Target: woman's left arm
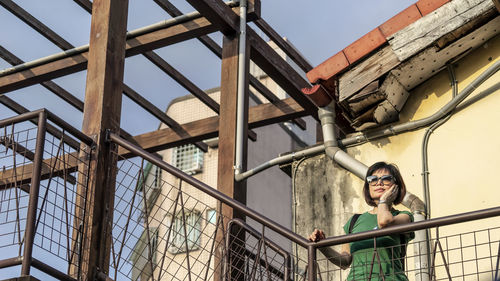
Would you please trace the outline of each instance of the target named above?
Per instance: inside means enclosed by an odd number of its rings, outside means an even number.
[[[393,216],[391,212],[392,201],[393,202],[397,195],[397,185],[394,185],[386,191],[380,198],[377,210],[377,219],[378,227],[382,228],[393,225],[403,224],[411,222],[411,219],[409,215],[404,213]]]

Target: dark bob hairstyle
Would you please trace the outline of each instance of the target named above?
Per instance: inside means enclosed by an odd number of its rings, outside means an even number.
[[[399,187],[398,193],[396,198],[393,203],[396,205],[402,202],[404,197],[406,193],[406,187],[398,168],[393,164],[389,164],[385,162],[378,162],[370,166],[365,177],[365,183],[364,184],[363,191],[365,199],[368,205],[373,206],[377,206],[376,202],[371,198],[370,194],[369,185],[366,179],[366,177],[372,175],[375,171],[380,170],[387,170],[394,178],[396,183]]]

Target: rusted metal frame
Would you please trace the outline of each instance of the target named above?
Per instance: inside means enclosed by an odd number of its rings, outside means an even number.
[[[438,245],[439,247],[439,251],[440,251],[447,274],[449,280],[451,281],[452,279],[447,262],[446,258],[445,258],[443,249],[440,241],[439,232],[439,227],[436,227],[436,239],[434,247],[434,249],[432,257],[430,276],[431,278],[434,277],[435,271],[435,266],[436,256],[438,249]],[[463,256],[462,259],[463,261]],[[463,262],[462,265],[463,267]]]
[[[148,258],[150,266],[151,272],[152,275],[154,271],[152,257],[153,255],[151,247],[151,241],[149,220],[149,216],[148,211],[149,213],[149,207],[147,203],[147,197],[146,192],[144,174],[143,177],[143,186],[142,191],[144,207],[145,216],[144,221],[145,219],[146,229],[147,242],[148,252]],[[144,160],[143,158],[141,161],[141,169],[139,173],[143,174],[145,172],[142,168]],[[116,271],[119,269],[117,268],[114,270]],[[116,278],[116,272],[115,274],[115,280]],[[182,199],[182,194],[181,196],[181,201]]]
[[[21,115],[32,112],[27,109],[13,100],[9,98],[5,95],[0,95],[0,103],[1,103],[7,107],[20,115]],[[59,138],[62,136],[62,132],[51,124],[47,124],[47,132],[54,136]],[[67,138],[67,144],[71,147],[75,149],[79,149],[80,145],[81,144],[77,141],[71,138]],[[31,118],[33,119],[27,119],[32,123],[37,125],[37,121],[36,117]],[[9,117],[8,119],[4,119],[6,120],[10,119]],[[25,121],[27,120],[22,120]]]
[[[45,81],[40,84],[52,92],[71,105],[81,111],[83,111],[83,102],[61,87],[52,81]],[[18,65],[24,63],[24,61],[20,59],[2,46],[0,46],[0,57],[2,58],[10,64],[14,66],[14,65]]]
[[[275,222],[261,214],[249,208],[245,205],[224,194],[216,189],[202,182],[197,179],[186,174],[180,170],[159,159],[156,158],[143,149],[125,140],[118,135],[113,133],[109,133],[109,141],[118,144],[128,150],[135,155],[142,157],[154,165],[183,180],[197,189],[234,209],[235,209],[243,213],[250,218],[262,224],[295,243],[299,244],[300,246],[307,247],[315,244],[310,242],[301,236],[291,231],[285,227]],[[498,212],[500,216],[500,207]]]
[[[254,30],[248,27],[247,32],[251,48],[251,59],[265,72],[282,88],[314,117],[317,119],[317,108],[312,101],[301,92],[301,89],[311,85],[300,75],[279,55],[261,38],[257,34]]]
[[[217,212],[217,218],[215,226],[215,229],[212,238],[212,243],[211,245],[209,257],[207,263],[207,268],[205,272],[205,275],[203,280],[208,280],[208,274],[210,267],[211,260],[214,253],[215,244],[218,230],[219,230],[219,226],[222,222],[222,216],[221,212]],[[219,200],[218,203],[218,208],[220,209],[222,208],[222,204]],[[221,224],[222,234],[222,236],[224,232],[224,228]],[[214,265],[214,273],[216,270],[217,265],[215,263]]]
[[[129,224],[132,216],[133,207],[134,207],[135,198],[137,194],[138,189],[136,188],[134,191],[131,201],[126,223],[124,228],[122,240],[118,254],[118,259],[117,257],[118,262],[116,262],[116,258],[114,252],[114,243],[111,243],[113,254],[113,261],[115,269],[114,278],[116,281],[117,279],[117,274],[122,252],[125,245],[126,237],[128,229]],[[142,174],[143,179],[142,182],[142,189],[146,188],[145,187],[145,181],[144,177],[143,168],[144,161],[142,158],[140,171],[139,174],[139,178]]]
[[[21,275],[29,275],[32,262],[33,245],[36,232],[36,216],[38,204],[38,199],[41,176],[41,172],[45,139],[47,116],[46,111],[41,111],[38,118],[39,121],[36,139],[36,144],[35,157],[34,161],[30,191],[29,202],[26,222],[24,246],[23,260],[21,270]]]
[[[264,247],[264,254],[265,260],[264,258],[266,271],[268,279],[269,280],[271,280],[271,275],[269,263],[267,253],[266,244],[265,246],[264,236],[264,232],[262,232],[262,236],[261,240],[264,241],[263,245]]]
[[[260,18],[253,22],[258,26],[260,30],[261,30],[283,51],[305,72],[309,72],[313,68],[309,62],[293,47],[286,41],[264,20],[265,19]]]
[[[0,143],[4,142],[3,143],[6,147],[10,145],[12,150],[30,160],[33,161],[35,157],[33,156],[35,155],[32,151],[20,144],[11,139],[12,140],[8,140],[8,138],[2,137],[0,137]],[[66,181],[66,180],[72,184],[76,184],[76,179],[74,176],[70,175],[67,173],[63,173],[63,175],[57,175],[60,177],[64,180]],[[41,164],[44,165],[44,163]]]
[[[267,99],[273,104],[280,100],[269,90],[253,76],[249,74],[249,81],[252,86]],[[198,37],[198,40],[214,53],[217,57],[222,58],[222,48],[212,39],[208,35]],[[179,16],[183,14],[183,13],[167,0],[154,0],[157,4],[173,17]],[[302,129],[304,130],[306,126],[305,120],[299,118],[291,120],[296,124]]]
[[[123,93],[137,104],[157,118],[162,122],[167,125],[175,131],[181,136],[185,137],[189,136],[185,130],[181,126],[181,125],[171,118],[161,110],[155,106],[150,102],[138,93],[132,89],[124,83],[123,86]],[[208,150],[208,145],[202,142],[196,142],[195,145],[206,153]]]
[[[10,267],[17,266],[22,264],[23,257],[12,257],[14,258],[9,258],[1,260],[0,261],[0,269]]]
[[[377,259],[379,268],[379,277],[381,276],[383,281],[385,281],[385,276],[382,269],[381,260],[377,249],[376,238],[373,238],[374,242],[374,250],[372,255],[372,259],[371,261],[369,275],[368,280],[371,280],[372,278],[373,270],[375,262],[375,259]]]
[[[307,245],[308,259],[307,271],[308,281],[316,281],[317,279],[317,270],[316,272],[317,266],[316,268],[317,260],[317,256],[316,247],[313,246],[315,245],[310,245],[308,247]]]
[[[244,229],[245,231],[254,237],[254,238],[263,240],[267,246],[268,246],[283,257],[285,262],[286,261],[290,259],[290,254],[283,249],[281,247],[269,240],[265,239],[264,235],[259,233],[245,222],[239,219],[232,219],[229,223],[228,228],[234,226],[232,225],[237,225]],[[289,269],[288,267],[288,271],[285,272],[283,276],[279,276],[280,278],[284,278],[284,280],[289,280],[285,277],[287,276],[291,276],[289,274]],[[280,271],[279,270],[274,268],[274,274],[280,273]],[[255,256],[251,256],[249,257],[255,260],[256,258]],[[244,255],[246,255],[253,254],[252,253],[248,253]]]
[[[14,135],[11,134],[10,137],[4,136],[0,136],[0,143],[8,149],[9,147],[14,152],[32,161],[34,158],[34,153],[30,150],[14,140]]]
[[[188,242],[188,236],[186,223],[186,219],[184,202],[182,192],[182,181],[180,181],[179,187],[180,197],[181,207],[181,211],[183,226],[184,237],[186,256],[187,265],[188,273],[188,280],[190,281],[192,280],[191,275],[190,254]]]
[[[71,253],[70,232],[70,222],[68,214],[69,214],[68,202],[67,189],[67,173],[65,173],[63,179],[64,190],[63,194],[64,202],[64,210],[66,221],[66,225],[65,223],[66,229],[67,253],[67,260],[69,261],[71,257]],[[63,156],[63,169],[66,170],[66,162]],[[65,153],[64,144],[62,147],[62,154],[65,155]],[[68,261],[68,273],[70,268],[70,263]],[[75,178],[75,182],[76,184],[76,180]],[[63,141],[62,139],[61,142]]]
[[[257,265],[260,264],[261,261],[260,254],[261,249],[263,242],[264,241],[259,239],[259,244],[256,255],[254,262],[253,268],[251,272],[250,273],[250,279],[248,280],[255,280],[255,274],[257,270]]]
[[[50,170],[47,186],[45,190],[45,193],[43,197],[42,203],[40,207],[40,211],[36,220],[35,232],[37,228],[38,230],[38,226],[40,222],[47,199],[50,188],[51,182],[52,184],[53,173],[56,167],[56,164],[59,159],[60,152],[64,144],[63,145],[62,141],[58,147],[56,154],[56,157],[54,157],[54,161],[53,166]]]
[[[19,212],[19,193],[18,189],[14,190],[15,195],[16,211],[16,222],[18,238],[19,250],[19,254],[17,255],[21,256],[21,252],[23,241],[21,237],[20,215]],[[14,150],[12,154],[13,162],[13,166],[17,168],[16,157]],[[14,180],[17,184],[18,177],[17,176],[17,169],[14,168],[14,172],[13,177],[14,175]],[[13,136],[14,132],[14,125],[12,125],[12,131],[11,133]]]
[[[495,279],[493,280],[499,280],[500,266],[500,242],[499,240],[498,251],[496,264],[495,275]]]
[[[172,216],[172,220],[168,229],[167,238],[165,243],[165,247],[163,253],[162,261],[160,267],[160,269],[158,275],[158,280],[161,280],[161,273],[162,273],[166,255],[167,254],[170,238],[176,215],[178,203],[180,196],[181,191],[179,189],[176,198],[174,202],[174,208]]]
[[[33,258],[32,262],[32,266],[49,275],[63,281],[77,281],[77,279],[75,279],[64,273],[44,263],[37,259]]]
[[[245,233],[243,229],[237,230],[228,226],[228,233],[223,242],[225,244],[225,248],[228,249],[226,254],[224,257],[224,266],[225,268],[223,277],[229,280],[236,280],[245,279],[244,272],[244,264],[246,264],[245,260],[246,246]]]

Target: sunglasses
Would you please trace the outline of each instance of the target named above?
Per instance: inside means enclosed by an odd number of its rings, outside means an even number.
[[[394,183],[395,181],[394,177],[391,175],[386,175],[379,177],[373,175],[366,177],[366,182],[367,180],[368,184],[374,186],[378,184],[379,180],[381,181],[383,185],[389,185]]]

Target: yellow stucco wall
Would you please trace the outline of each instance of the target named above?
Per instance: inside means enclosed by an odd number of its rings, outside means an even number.
[[[430,182],[430,205],[432,218],[436,218],[471,211],[500,206],[500,90],[494,91],[478,100],[479,95],[500,81],[500,72],[497,72],[472,93],[462,104],[477,100],[457,112],[431,135],[428,147]],[[385,161],[395,163],[400,168],[408,190],[423,199],[422,162],[422,145],[426,127],[419,130],[376,140],[365,144],[349,148],[347,152],[368,166],[377,161]],[[451,270],[465,275],[471,271],[491,268],[492,259],[481,259],[489,256],[496,260],[499,242],[484,245],[483,250],[479,244],[500,238],[500,218],[493,218],[440,228],[440,237],[451,237],[444,242],[449,243],[448,248],[457,246],[459,250],[447,252],[449,262],[471,259],[471,263],[461,262],[451,266]],[[448,72],[445,69],[410,92],[410,96],[401,114],[399,123],[425,118],[436,112],[452,99],[452,92]],[[479,75],[500,58],[500,36],[497,36],[454,64],[459,93]],[[353,186],[359,196],[354,202],[353,208],[359,212],[370,209],[364,202],[361,191],[363,182],[351,174]],[[471,275],[472,280],[491,280],[491,273],[483,276]],[[468,234],[464,233],[490,228],[497,228],[489,231]],[[469,248],[465,245],[477,245]],[[405,209],[401,206],[395,207],[399,209]],[[435,238],[435,230],[431,232]]]

